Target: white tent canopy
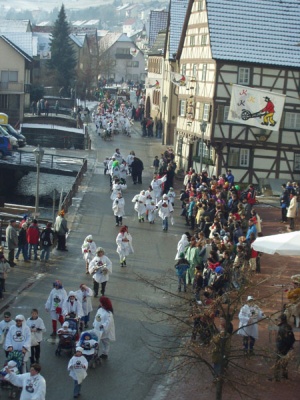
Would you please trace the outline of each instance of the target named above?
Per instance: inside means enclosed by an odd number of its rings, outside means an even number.
[[[293,232],[268,236],[258,238],[252,243],[252,247],[257,251],[269,254],[274,254],[276,253],[280,255],[296,256],[300,256],[300,231],[295,231]]]

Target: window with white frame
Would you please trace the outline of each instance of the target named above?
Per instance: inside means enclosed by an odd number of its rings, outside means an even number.
[[[186,114],[186,101],[184,100],[180,100],[179,105],[179,115],[181,116],[185,116]]]
[[[203,46],[207,45],[208,34],[207,36],[207,34],[203,34],[202,36],[201,34],[201,46]]]
[[[190,38],[190,46],[195,46],[195,35],[191,35]]]
[[[300,171],[300,153],[295,153],[294,156],[294,171]]]
[[[206,143],[200,141],[199,143],[198,141],[197,154],[197,155],[201,157],[201,152],[203,158],[210,158],[211,153],[210,149],[206,144]]]
[[[284,128],[289,129],[300,129],[300,113],[286,112],[285,115],[284,124]]]
[[[230,148],[230,150],[228,154],[228,166],[231,167],[249,167],[250,151],[249,149]]]
[[[210,104],[209,103],[205,103],[204,105],[203,112],[203,121],[208,121],[209,117],[210,108]]]
[[[238,70],[238,84],[245,85],[249,85],[250,83],[250,68],[240,67]]]
[[[193,64],[192,75],[195,79],[196,78],[197,72],[197,64]]]
[[[202,74],[201,79],[202,81],[206,81],[207,73],[207,64],[203,64],[202,69]]]

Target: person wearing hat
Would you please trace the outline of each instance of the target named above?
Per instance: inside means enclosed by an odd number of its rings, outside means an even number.
[[[30,366],[30,372],[18,375],[9,368],[6,368],[6,373],[5,380],[7,380],[12,384],[19,387],[22,387],[22,391],[21,393],[20,400],[29,400],[34,399],[41,400],[45,400],[46,396],[46,382],[43,376],[40,374],[41,368],[40,364],[35,363]]]
[[[92,235],[88,235],[84,240],[84,241],[81,247],[82,251],[83,257],[86,263],[86,274],[89,274],[89,264],[92,259],[96,256],[96,251],[97,247],[93,239],[93,237]]]
[[[100,358],[107,360],[110,348],[110,342],[116,340],[115,335],[115,326],[113,312],[113,307],[110,299],[105,296],[101,296],[99,300],[100,306],[96,314],[93,324],[94,328],[98,333],[102,347],[102,353],[100,356]]]
[[[74,398],[78,398],[80,396],[81,392],[81,388],[83,380],[87,377],[88,362],[87,360],[83,355],[83,348],[77,345],[75,355],[71,358],[68,364],[67,370],[69,371],[69,375],[74,381],[74,385],[73,396]]]
[[[105,255],[105,251],[102,247],[98,247],[96,251],[96,255],[90,263],[89,266],[89,270],[90,276],[91,274],[93,278],[93,282],[94,298],[98,297],[99,290],[99,286],[101,283],[101,294],[104,295],[105,290],[108,279],[109,281],[109,276],[112,272],[112,263],[110,259]]]
[[[176,196],[176,194],[173,188],[174,187],[170,187],[170,188],[167,194],[169,202],[171,203],[174,208],[174,206]]]
[[[56,220],[54,226],[54,232],[56,232],[57,238],[57,250],[64,251],[68,251],[66,247],[66,235],[69,231],[67,224],[67,220],[65,218],[65,214],[64,210],[61,210],[56,218]]]
[[[10,270],[10,265],[1,252],[0,255],[0,300],[3,299],[3,293],[5,290],[5,283],[7,276],[7,275]]]
[[[176,252],[175,260],[179,260],[180,258],[181,253],[185,253],[186,250],[189,245],[190,236],[191,235],[187,232],[189,235],[188,237],[186,233],[185,232],[182,236],[177,245],[177,254]]]
[[[243,336],[243,349],[245,355],[254,355],[254,347],[255,343],[258,338],[258,321],[265,317],[262,311],[254,302],[253,296],[248,295],[246,304],[241,307],[238,317],[239,319],[239,329],[236,334]]]
[[[40,355],[41,350],[40,345],[43,339],[43,333],[47,331],[46,330],[43,320],[39,316],[38,310],[34,308],[31,312],[31,317],[27,319],[26,325],[30,328],[31,332],[31,354],[30,358],[31,364],[35,363],[39,363]]]
[[[163,175],[160,179],[158,174],[155,174],[150,184],[153,190],[156,204],[158,203],[161,197],[162,191],[162,186],[165,181],[166,181],[167,177],[167,175]]]
[[[264,97],[265,102],[267,103],[265,107],[264,108],[260,110],[260,112],[265,113],[263,117],[263,122],[260,124],[262,125],[266,125],[275,126],[276,122],[273,118],[275,112],[275,108],[274,104],[269,97]]]
[[[50,293],[46,302],[45,306],[45,310],[50,313],[51,318],[52,322],[52,332],[50,336],[55,337],[57,330],[57,320],[62,324],[64,320],[62,313],[63,302],[67,299],[67,294],[65,289],[64,289],[60,280],[56,280],[53,284],[53,288]]]
[[[15,253],[15,249],[18,248],[18,237],[16,227],[16,221],[15,219],[11,219],[6,229],[6,239],[8,250],[8,261],[11,267],[13,267],[17,264],[14,261]]]
[[[121,227],[119,232],[116,238],[117,250],[115,251],[119,254],[120,262],[120,266],[122,267],[126,267],[126,257],[130,254],[134,253],[134,250],[132,244],[132,237],[130,233],[129,234],[128,226],[125,225]],[[104,293],[101,294],[104,295]]]
[[[23,360],[25,364],[28,360],[30,355],[31,345],[31,333],[30,328],[26,325],[26,321],[24,315],[17,315],[15,318],[15,325],[10,326],[6,336],[5,343],[5,350],[9,352],[14,351],[21,351],[24,356]]]
[[[0,344],[3,344],[3,348],[5,351],[5,355],[7,359],[9,353],[10,352],[6,351],[5,344],[5,340],[7,333],[9,329],[12,325],[15,325],[15,321],[11,319],[11,314],[9,311],[5,311],[7,312],[4,312],[4,318],[0,323]]]
[[[60,329],[58,329],[57,334],[59,337],[68,338],[71,336],[73,337],[76,333],[76,330],[71,329],[69,323],[70,322],[65,321]]]
[[[19,258],[21,251],[24,259],[24,262],[30,262],[30,260],[28,258],[28,245],[26,231],[27,233],[28,224],[24,222],[22,225],[20,230],[18,234],[18,248],[17,252],[15,256],[15,259],[18,260]]]
[[[66,317],[80,319],[83,315],[82,305],[80,301],[77,299],[76,294],[74,291],[70,291],[68,295],[68,298],[64,300],[62,310],[62,315],[63,315],[65,319]]]
[[[112,209],[115,217],[116,223],[115,225],[117,226],[122,225],[123,216],[125,215],[125,199],[124,199],[121,191],[120,190],[117,194],[116,198],[113,200]]]
[[[283,313],[279,318],[279,322],[278,326],[279,328],[277,334],[276,343],[276,347],[277,357],[274,370],[275,380],[279,382],[281,378],[288,379],[288,360],[287,353],[292,349],[295,342],[295,339],[292,327],[287,322],[287,316]]]
[[[291,219],[290,220],[290,224],[289,228],[290,230],[294,230],[295,228],[295,220],[297,213],[297,196],[292,193],[291,193],[289,197],[290,197],[290,201],[289,206],[287,210],[287,218]]]
[[[157,203],[156,207],[158,210],[158,214],[161,219],[162,219],[162,223],[163,231],[168,231],[168,220],[171,215],[172,217],[173,209],[174,211],[172,204],[169,202],[167,194],[164,194],[163,197],[164,198]]]
[[[48,222],[45,229],[41,232],[40,239],[40,245],[41,251],[40,256],[40,260],[43,261],[47,262],[49,260],[51,247],[54,243],[54,232],[52,229],[52,223]]]

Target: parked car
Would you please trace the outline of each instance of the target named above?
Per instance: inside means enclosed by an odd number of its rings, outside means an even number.
[[[10,143],[12,147],[12,149],[17,149],[18,147],[18,142],[16,138],[8,133],[7,131],[0,126],[0,136],[6,137],[8,138]]]
[[[26,146],[26,140],[25,136],[24,136],[20,133],[15,130],[10,124],[6,124],[0,123],[0,127],[1,127],[7,131],[7,133],[16,138],[18,143],[18,147],[22,147]]]
[[[7,156],[11,156],[12,154],[11,149],[11,145],[9,140],[10,139],[5,136],[1,136],[0,134],[0,157],[2,157],[2,158]]]

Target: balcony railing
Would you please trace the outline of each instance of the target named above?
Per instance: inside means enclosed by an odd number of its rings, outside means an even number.
[[[0,90],[4,92],[13,93],[24,93],[24,83],[22,82],[0,82]]]

